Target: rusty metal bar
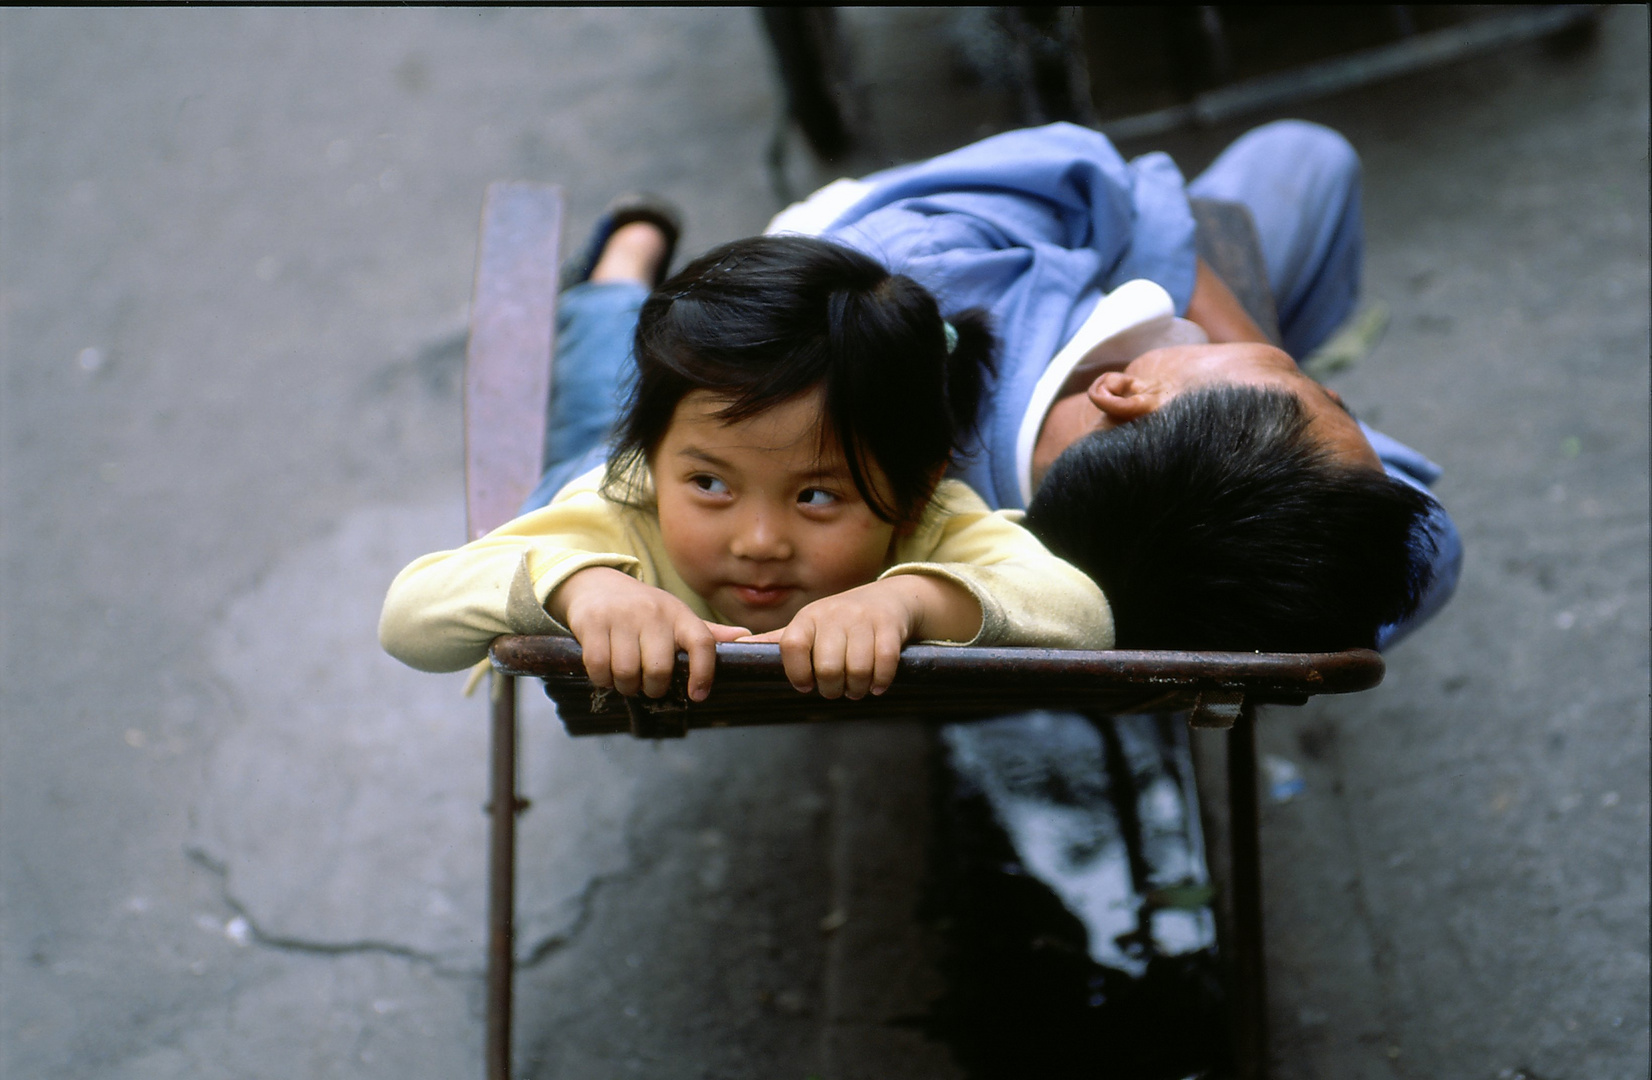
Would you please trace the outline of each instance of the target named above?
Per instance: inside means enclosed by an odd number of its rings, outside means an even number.
[[[1290,688],[1314,694],[1355,692],[1379,684],[1385,668],[1381,657],[1371,650],[1355,649],[1331,653],[1238,653],[1114,650],[1091,651],[1020,648],[909,646],[902,651],[896,684],[978,688],[992,686],[1034,693],[1053,686],[1247,687]],[[584,676],[579,644],[568,637],[504,636],[494,641],[491,654],[496,668],[511,674],[549,678]],[[716,680],[720,686],[786,682],[778,645],[718,644]],[[683,676],[684,655],[679,653],[679,676]]]
[[[1315,694],[1353,692],[1378,684],[1384,671],[1381,657],[1367,649],[1325,654],[1202,653],[918,647],[903,649],[900,670],[890,690],[880,697],[851,701],[796,693],[784,676],[777,645],[719,645],[714,690],[705,702],[691,702],[686,698],[685,665],[680,664],[672,690],[663,699],[632,698],[594,689],[585,677],[578,643],[559,637],[501,637],[491,650],[496,669],[509,674],[542,678],[570,735],[630,733],[644,737],[677,737],[695,728],[938,715],[962,718],[1041,708],[1070,709],[1094,713],[1204,708],[1205,722],[1232,723],[1228,716],[1215,716],[1215,702],[1300,704]]]
[[[515,821],[518,810],[516,783],[517,700],[514,677],[495,672],[492,677],[492,711],[490,800],[486,808],[490,820],[489,853],[486,1043],[486,1080],[511,1080],[511,1045],[514,936]]]
[[[1267,1011],[1256,744],[1256,706],[1247,701],[1228,736],[1227,762],[1230,823],[1233,929],[1231,1018],[1238,1080],[1264,1080],[1267,1073]]]

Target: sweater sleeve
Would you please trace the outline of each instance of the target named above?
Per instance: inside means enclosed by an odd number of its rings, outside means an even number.
[[[969,641],[940,643],[989,646],[1029,646],[1070,649],[1108,649],[1114,644],[1114,629],[1109,605],[1100,588],[1079,570],[1051,553],[1007,512],[994,512],[966,485],[949,479],[941,484],[927,513],[911,536],[897,544],[897,563],[881,575],[922,574],[944,578],[968,590],[980,605],[983,617],[980,632]]]
[[[402,570],[390,585],[379,623],[380,643],[389,654],[419,670],[438,672],[463,669],[485,659],[492,639],[504,634],[569,634],[543,607],[554,588],[581,569],[608,566],[647,581],[649,565],[648,551],[625,510],[596,493],[593,476],[571,484],[552,504],[518,518],[462,548],[425,555]]]

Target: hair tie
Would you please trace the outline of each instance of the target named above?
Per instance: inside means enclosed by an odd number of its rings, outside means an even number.
[[[955,352],[958,342],[958,332],[955,326],[948,321],[943,320],[943,327],[946,343],[946,353],[950,355]]]
[[[725,256],[706,270],[697,278],[689,281],[676,291],[667,295],[670,300],[675,301],[683,298],[712,282],[720,274],[724,274],[737,268],[746,258],[744,254],[734,253]]]

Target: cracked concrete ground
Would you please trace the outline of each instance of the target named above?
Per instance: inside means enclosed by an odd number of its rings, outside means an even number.
[[[616,190],[654,188],[685,206],[690,251],[758,229],[775,207],[764,168],[776,101],[750,11],[665,10],[10,10],[0,13],[0,711],[0,1074],[14,1078],[445,1077],[480,1075],[484,706],[459,696],[462,678],[416,675],[379,654],[372,633],[383,585],[410,556],[460,538],[458,372],[482,187],[507,176],[566,184],[573,238]],[[1264,842],[1277,1076],[1615,1078],[1645,1075],[1647,1062],[1647,29],[1644,9],[1611,9],[1593,50],[1560,59],[1530,47],[1294,110],[1347,132],[1367,163],[1368,295],[1389,305],[1392,326],[1374,357],[1335,380],[1361,415],[1438,459],[1470,560],[1459,597],[1432,627],[1394,651],[1383,688],[1269,716],[1262,748],[1299,766],[1307,791],[1266,811]],[[711,733],[669,747],[563,737],[544,699],[526,692],[518,1041],[521,1074],[539,1077],[957,1077],[957,1064],[914,1023],[939,990],[930,928],[915,917],[928,828],[927,737],[911,726]],[[852,16],[872,144],[846,171],[935,152],[1014,122],[1001,94],[953,82],[942,13],[862,10]],[[1238,131],[1233,127],[1164,141],[1190,173]],[[794,148],[787,170],[799,189],[831,176]]]

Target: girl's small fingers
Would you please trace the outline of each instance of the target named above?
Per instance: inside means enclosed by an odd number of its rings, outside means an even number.
[[[639,642],[642,692],[650,698],[661,698],[668,692],[674,670],[677,641],[672,627],[654,625],[644,631]]]
[[[687,685],[689,699],[697,702],[705,700],[709,693],[713,682],[716,659],[714,631],[708,631],[706,624],[702,624],[697,630],[692,624],[684,628],[680,644],[688,656],[688,672]]]
[[[602,688],[613,688],[613,678],[611,660],[611,651],[608,633],[604,631],[599,634],[589,634],[585,640],[581,641],[583,663],[588,677],[593,685]]]
[[[611,636],[610,666],[613,689],[626,696],[635,696],[641,687],[641,669],[640,648],[635,632],[622,632],[617,630]]]
[[[836,627],[817,630],[813,652],[814,676],[816,687],[823,697],[833,699],[842,696],[845,690],[845,662],[848,643],[844,631]]]
[[[846,636],[844,674],[844,695],[853,701],[864,697],[873,684],[875,674],[877,637],[869,626],[857,625]]]
[[[751,638],[750,631],[746,628],[710,622],[705,622],[704,625],[711,633],[715,642],[731,642]]]
[[[780,633],[778,640],[784,669],[789,682],[798,692],[807,693],[815,688],[813,654],[815,639],[813,622],[795,620]]]
[[[903,642],[899,634],[878,634],[874,651],[875,657],[870,690],[873,695],[881,695],[890,687],[898,670],[900,653]]]

